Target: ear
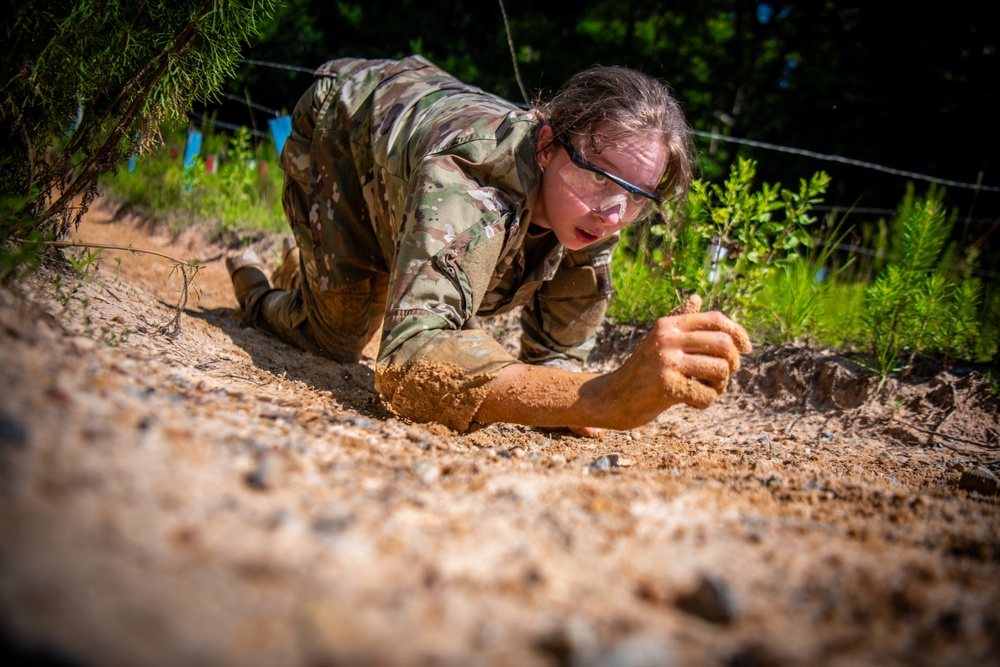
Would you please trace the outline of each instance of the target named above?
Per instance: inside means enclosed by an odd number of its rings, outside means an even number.
[[[543,170],[548,166],[555,148],[553,131],[550,125],[546,124],[540,128],[536,146],[536,152],[540,168]]]

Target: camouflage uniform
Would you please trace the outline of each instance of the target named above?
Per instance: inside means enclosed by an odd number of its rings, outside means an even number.
[[[547,230],[528,225],[541,178],[535,147],[540,124],[535,114],[459,81],[417,55],[400,61],[344,59],[329,62],[316,71],[317,80],[298,103],[280,163],[286,177],[283,201],[300,253],[299,289],[270,295],[283,301],[279,308],[247,313],[249,321],[302,346],[338,360],[355,359],[384,311],[383,332],[376,367],[376,387],[395,412],[417,421],[435,421],[465,430],[502,367],[517,361],[475,323],[475,316],[491,316],[523,305],[521,362],[576,366],[586,358],[610,296],[609,256],[617,238],[571,253]]]

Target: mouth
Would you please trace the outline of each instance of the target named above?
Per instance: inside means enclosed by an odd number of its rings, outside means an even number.
[[[578,240],[585,243],[593,243],[601,238],[597,235],[593,234],[581,228],[575,228],[576,235]]]

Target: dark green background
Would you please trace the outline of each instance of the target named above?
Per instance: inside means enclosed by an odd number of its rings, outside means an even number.
[[[506,8],[524,82],[531,96],[548,94],[570,74],[592,64],[624,64],[665,79],[678,94],[693,128],[843,156],[959,181],[1000,185],[997,116],[1000,79],[998,29],[980,3],[956,0],[923,12],[913,3],[855,2],[803,2],[763,3],[750,0],[704,0],[684,3],[653,0],[579,0],[567,11],[527,0],[507,0]],[[353,1],[289,0],[264,30],[261,41],[246,52],[247,57],[309,67],[338,56],[398,57],[419,51],[463,79],[520,102],[498,2],[492,1],[457,3],[452,0]],[[706,140],[697,140],[705,177],[724,174],[737,153],[758,159],[762,179],[790,184],[822,168],[835,178],[827,204],[893,209],[905,191],[906,179],[854,167],[722,143],[714,153]],[[289,110],[309,82],[310,76],[246,64],[229,91],[270,107]],[[949,188],[947,203],[980,221],[960,226],[966,242],[995,243],[1000,194]],[[251,113],[236,101],[217,106],[220,119],[248,124]],[[254,121],[263,127],[267,115],[256,111]]]

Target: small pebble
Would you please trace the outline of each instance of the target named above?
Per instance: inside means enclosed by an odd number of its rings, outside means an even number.
[[[629,637],[619,642],[592,660],[586,660],[580,663],[589,667],[593,666],[610,667],[668,667],[679,664],[673,644],[665,636],[654,634],[644,634]]]
[[[771,440],[770,436],[766,435],[765,435],[758,438],[758,442],[762,444],[768,444],[772,441]]]
[[[278,465],[273,456],[265,454],[260,459],[255,469],[247,475],[246,480],[250,487],[260,490],[264,490],[274,488],[278,477]]]
[[[358,427],[374,431],[379,430],[379,426],[370,420],[359,417],[352,417],[349,421],[352,425]]]
[[[523,447],[517,446],[510,450],[510,455],[514,458],[520,459],[525,457],[525,451]]]
[[[419,463],[415,470],[417,477],[426,485],[434,484],[440,477],[441,471],[437,466],[427,463]]]
[[[0,414],[0,447],[24,447],[27,443],[27,432],[23,426],[11,416],[4,414]]]
[[[1000,480],[992,471],[980,466],[962,471],[959,483],[959,487],[966,490],[975,491],[983,495],[991,496],[997,494],[1000,489]]]
[[[680,609],[712,623],[721,624],[729,624],[735,616],[735,606],[729,589],[723,582],[713,577],[707,575],[702,577],[698,584],[691,592],[678,598],[675,605]]]
[[[536,642],[536,647],[541,651],[550,655],[559,665],[585,665],[597,655],[598,638],[594,629],[588,621],[581,617],[573,617],[568,619],[564,625],[541,637]]]
[[[608,454],[600,457],[596,459],[584,469],[584,471],[593,473],[600,472],[607,472],[611,471],[617,466],[619,456],[616,454]]]

